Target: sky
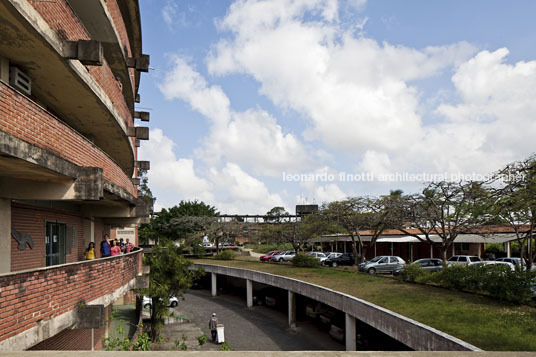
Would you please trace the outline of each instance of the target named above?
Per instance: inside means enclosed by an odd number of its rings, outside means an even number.
[[[428,181],[479,179],[513,161],[525,159],[535,151],[536,121],[536,27],[534,20],[536,1],[452,0],[445,1],[413,0],[140,0],[144,53],[151,55],[151,71],[142,75],[140,88],[141,100],[135,110],[151,112],[150,141],[143,141],[137,158],[150,161],[149,184],[156,199],[155,211],[174,206],[182,200],[200,200],[227,214],[264,214],[273,207],[282,206],[294,214],[296,204],[320,204],[355,196],[376,196],[401,188],[406,194],[420,191]]]

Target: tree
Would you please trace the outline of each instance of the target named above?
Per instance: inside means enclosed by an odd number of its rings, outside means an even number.
[[[367,211],[368,204],[367,199],[360,197],[353,197],[345,200],[332,202],[322,207],[322,214],[328,222],[334,222],[341,226],[351,238],[352,250],[355,260],[356,265],[363,261],[363,256],[358,254],[358,244],[359,246],[359,251],[363,251],[363,243],[361,233],[365,225],[365,214]]]
[[[439,247],[442,260],[446,263],[447,259],[447,252],[459,234],[474,231],[474,228],[480,225],[487,210],[487,203],[484,194],[483,183],[471,182],[452,182],[442,181],[429,183],[420,194],[407,196],[400,198],[399,203],[400,224],[398,229],[406,234],[414,237],[423,242],[434,243],[430,236],[435,235],[440,237]],[[417,233],[405,227],[409,223],[412,227],[417,228]]]
[[[192,283],[193,279],[201,275],[201,271],[193,271],[189,269],[192,263],[182,256],[182,249],[170,242],[164,246],[155,246],[150,253],[145,256],[150,269],[149,277],[150,279],[149,288],[141,290],[143,294],[152,298],[151,317],[151,337],[154,342],[158,339],[164,318],[167,312],[167,305],[169,298],[173,296],[182,297],[183,293],[189,289]]]
[[[285,207],[277,206],[275,207],[274,207],[269,211],[266,214],[267,217],[265,218],[266,222],[274,223],[278,223],[281,222],[282,218],[280,217],[284,216],[288,216],[290,214],[283,208]]]
[[[494,221],[502,225],[506,225],[512,228],[515,234],[516,239],[520,246],[520,256],[527,266],[531,266],[536,259],[536,242],[534,232],[536,225],[536,156],[534,155],[524,161],[511,164],[500,170],[494,175],[494,179],[490,182],[489,195],[493,203],[493,213]]]
[[[172,220],[182,217],[187,217],[191,216],[200,217],[215,217],[219,215],[215,207],[206,204],[195,200],[193,201],[181,201],[178,206],[174,206],[168,210],[164,209],[152,216],[150,223],[141,227],[139,233],[141,242],[148,243],[149,238],[158,241],[177,241],[191,237],[193,226],[183,227],[176,224],[171,224]]]

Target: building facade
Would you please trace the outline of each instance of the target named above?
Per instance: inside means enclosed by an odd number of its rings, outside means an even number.
[[[85,261],[85,251],[91,241],[96,245],[96,258],[100,258],[99,246],[104,234],[118,227],[134,231],[133,244],[137,244],[136,227],[147,220],[153,203],[140,198],[137,193],[138,169],[149,169],[149,162],[138,160],[137,150],[141,140],[148,140],[148,128],[138,125],[137,121],[149,121],[149,113],[135,111],[141,72],[148,72],[149,56],[142,54],[142,45],[139,4],[137,0],[5,0],[0,3],[0,350],[16,350],[27,349],[66,329],[76,329],[79,319],[77,306],[99,304],[108,309],[111,302],[135,287],[135,281],[141,270],[141,251],[118,257]]]

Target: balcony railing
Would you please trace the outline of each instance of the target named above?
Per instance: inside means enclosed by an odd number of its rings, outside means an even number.
[[[136,278],[142,271],[142,249],[127,254],[113,257],[85,261],[19,272],[0,274],[0,351],[9,347],[9,340],[27,332],[26,340],[32,340],[26,342],[29,346],[39,341],[40,337],[29,330],[42,328],[44,324],[49,323],[52,330],[69,327],[76,320],[73,316],[79,304],[110,304],[118,291],[126,291],[135,286]],[[55,331],[50,331],[51,336]]]

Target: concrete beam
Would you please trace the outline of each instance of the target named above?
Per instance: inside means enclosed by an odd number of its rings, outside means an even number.
[[[105,314],[104,305],[100,304],[98,305],[79,305],[77,308],[78,319],[78,323],[77,328],[82,329],[87,329],[100,328],[104,326],[105,320]]]
[[[92,200],[99,201],[103,196],[102,169],[98,170],[90,170],[94,168],[81,168],[80,173],[77,179],[64,178],[53,181],[34,180],[15,177],[0,177],[0,197],[15,199],[50,200]]]
[[[139,160],[135,161],[135,167],[139,169],[148,170],[150,170],[150,161],[137,161]]]
[[[253,294],[252,281],[248,279],[246,281],[246,285],[247,303],[247,307],[249,308],[253,307]]]
[[[108,225],[112,227],[138,227],[142,224],[147,224],[151,221],[149,217],[136,217],[130,218],[116,217],[118,218],[112,217],[103,217],[102,219],[104,224]]]
[[[149,122],[150,120],[150,114],[149,112],[141,111],[135,111],[134,114],[134,118],[140,119],[142,121]]]
[[[217,296],[217,274],[213,273],[211,275],[211,294],[213,297]]]
[[[126,63],[128,68],[134,68],[138,71],[143,72],[149,72],[150,57],[149,55],[143,54],[140,57],[136,58],[128,58],[126,59]]]
[[[294,329],[296,328],[296,300],[295,293],[289,290],[288,293],[288,322],[289,328]]]
[[[67,41],[64,45],[64,49],[63,54],[64,58],[70,59],[74,59],[79,60],[82,64],[87,65],[91,65],[102,66],[103,62],[103,49],[101,41],[89,40],[79,40],[77,41]]]
[[[137,186],[138,186],[142,183],[141,182],[140,178],[136,177],[137,178],[131,178],[132,183]]]
[[[9,273],[11,270],[11,214],[11,199],[0,198],[0,274],[5,273]]]
[[[149,128],[147,127],[141,127],[137,126],[139,127],[128,127],[127,130],[127,135],[130,137],[134,137],[139,140],[149,140]]]
[[[346,351],[356,351],[357,346],[356,343],[356,318],[346,313],[345,316],[345,335],[346,347]]]

